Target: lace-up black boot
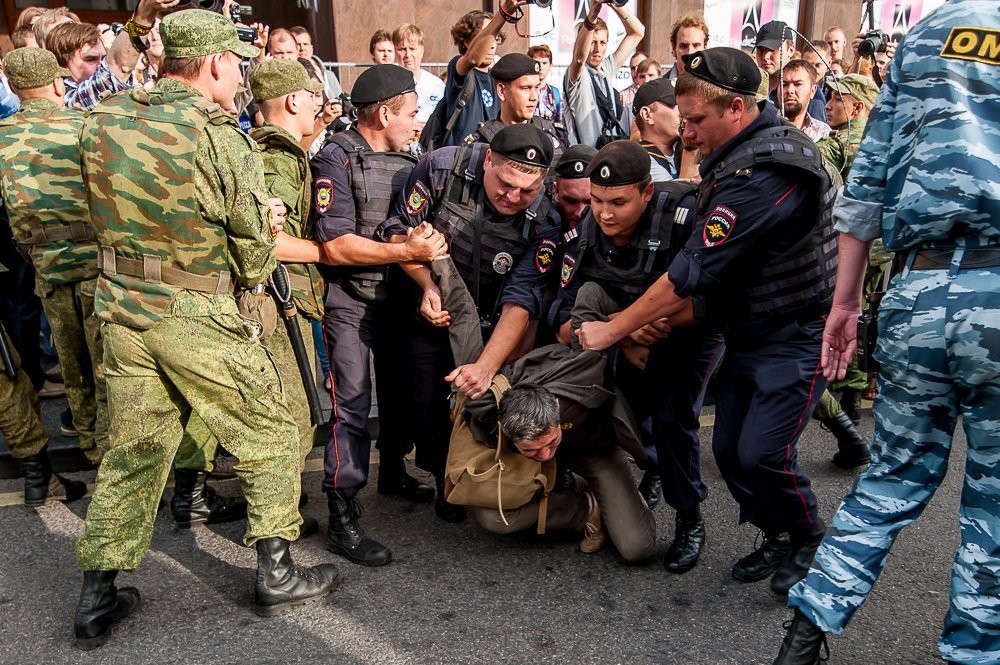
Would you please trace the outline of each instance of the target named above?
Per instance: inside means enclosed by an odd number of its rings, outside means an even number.
[[[366,536],[361,529],[359,523],[361,508],[356,497],[347,497],[342,491],[331,491],[328,495],[328,502],[330,513],[328,534],[326,543],[329,550],[344,556],[354,563],[369,566],[379,566],[387,564],[392,560],[392,552],[380,543]]]
[[[296,607],[318,601],[330,594],[336,587],[339,581],[337,567],[333,564],[322,564],[311,567],[302,567],[294,564],[290,554],[288,541],[275,537],[257,541],[256,546],[258,557],[255,592],[255,613],[259,616],[267,617],[282,614]]]
[[[90,651],[103,645],[109,639],[112,624],[129,615],[140,606],[140,596],[138,590],[132,587],[116,588],[114,581],[119,571],[85,571],[83,585],[74,620],[75,647],[85,651]]]

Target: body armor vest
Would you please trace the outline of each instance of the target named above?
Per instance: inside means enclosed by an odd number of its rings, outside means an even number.
[[[760,267],[756,275],[749,275],[745,306],[751,321],[774,320],[792,320],[803,315],[821,314],[829,309],[836,278],[837,254],[837,235],[833,227],[833,207],[840,182],[839,174],[826,168],[816,145],[802,133],[787,125],[766,128],[756,133],[717,164],[713,170],[705,175],[699,187],[699,217],[705,214],[711,202],[712,191],[719,180],[749,174],[754,166],[777,164],[797,169],[818,184],[819,208],[814,224],[795,241]]]
[[[563,153],[563,144],[559,138],[555,124],[550,120],[534,115],[528,122],[548,135],[553,141],[553,157],[551,165],[557,164]],[[500,130],[507,126],[498,118],[481,123],[475,132],[469,135],[466,140],[467,145],[471,145],[477,142],[482,142],[489,144]]]
[[[499,296],[508,273],[529,248],[541,222],[547,216],[551,202],[542,190],[526,211],[517,215],[505,218],[498,215],[485,220],[484,162],[488,145],[482,142],[469,146],[460,147],[456,155],[455,164],[445,184],[441,202],[434,211],[433,226],[448,239],[450,254],[459,273],[465,281],[479,309],[481,318],[492,320],[497,314]]]
[[[140,89],[127,94],[110,97],[91,112],[91,120],[99,121],[99,129],[86,125],[82,137],[84,171],[95,228],[102,249],[99,260],[104,278],[138,302],[142,313],[131,319],[121,310],[115,319],[142,329],[159,319],[154,313],[163,311],[179,287],[218,293],[231,292],[226,229],[222,225],[206,224],[201,215],[194,175],[198,142],[207,124],[232,124],[231,116],[220,106],[202,99],[190,104],[169,104],[150,103],[154,95]],[[121,146],[133,146],[137,150],[126,154]],[[206,285],[210,282],[217,284],[215,290]],[[253,143],[246,137],[248,148]]]
[[[376,229],[389,217],[392,204],[404,189],[417,160],[409,154],[396,152],[375,152],[370,149],[362,136],[352,129],[333,135],[329,140],[342,148],[349,157],[352,177],[352,188],[357,216],[356,234],[365,238],[372,239]],[[335,268],[334,274],[342,279],[342,284],[354,292],[356,296],[366,300],[381,300],[386,297],[385,283],[388,272],[388,265],[345,268]]]
[[[566,249],[563,274],[569,273],[571,279],[564,280],[563,287],[575,279],[597,282],[620,307],[625,308],[639,298],[653,282],[665,273],[670,263],[691,236],[692,212],[695,206],[695,185],[681,182],[655,183],[653,196],[647,207],[648,222],[641,225],[631,245],[634,256],[628,265],[612,265],[601,250],[599,225],[589,212],[576,229],[577,236]]]

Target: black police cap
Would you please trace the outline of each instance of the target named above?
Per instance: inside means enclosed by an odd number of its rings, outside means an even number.
[[[681,56],[687,72],[698,78],[722,88],[743,95],[756,95],[761,82],[761,74],[755,62],[750,56],[738,49],[727,47],[716,47]]]
[[[555,170],[557,176],[569,179],[577,179],[584,178],[586,169],[598,151],[594,147],[584,144],[578,144],[570,147],[565,151],[556,165]]]
[[[775,50],[779,48],[783,42],[792,38],[792,33],[787,24],[781,21],[770,21],[759,28],[756,39],[755,48],[760,47],[770,50]]]
[[[381,64],[366,69],[357,79],[351,92],[351,101],[357,108],[377,103],[405,93],[415,91],[415,83],[413,75],[409,70],[394,64]]]
[[[493,67],[490,73],[496,81],[503,82],[510,82],[526,75],[538,75],[540,72],[540,65],[537,61],[523,53],[510,53],[500,58]]]
[[[619,140],[609,143],[601,148],[591,162],[586,172],[592,183],[602,186],[611,187],[640,183],[650,176],[650,158],[646,150],[637,143],[630,140]]]
[[[640,109],[657,101],[676,106],[676,101],[674,87],[668,78],[664,77],[649,81],[638,88],[633,101],[632,109],[634,114],[638,115]]]
[[[553,155],[553,146],[552,139],[541,130],[530,124],[514,124],[506,126],[495,135],[490,143],[491,151],[523,164],[549,168]]]

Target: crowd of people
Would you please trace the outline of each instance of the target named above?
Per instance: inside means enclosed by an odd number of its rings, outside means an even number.
[[[375,32],[370,41],[371,64],[346,92],[301,27],[248,26],[249,38],[225,14],[177,7],[179,0],[142,0],[121,29],[84,23],[68,9],[29,8],[18,18],[0,92],[0,180],[6,217],[0,430],[23,471],[26,506],[81,499],[87,487],[53,472],[37,400],[65,392],[69,406],[61,422],[99,472],[76,554],[85,578],[74,622],[76,646],[89,650],[106,642],[113,624],[139,606],[139,591],[114,585],[118,571],[136,569],[149,545],[158,503],[172,472],[171,516],[179,527],[247,519],[244,544],[257,550],[255,612],[269,617],[326,597],[339,583],[335,565],[297,566],[288,545],[321,529],[302,514],[302,473],[318,427],[317,390],[332,394],[331,433],[323,443],[328,549],[358,565],[391,563],[393,550],[365,533],[359,497],[370,476],[372,396],[378,399],[378,493],[432,506],[440,520],[462,522],[469,507],[487,531],[576,531],[585,554],[611,546],[628,562],[656,557],[655,507],[661,500],[674,511],[673,540],[661,559],[666,571],[681,575],[696,566],[707,539],[698,420],[708,392],[716,402],[712,452],[741,517],[762,531],[761,547],[735,558],[731,575],[741,582],[764,581],[796,610],[775,664],[817,663],[826,632],[839,632],[872,587],[896,532],[917,517],[943,475],[956,417],[962,413],[970,447],[951,606],[939,648],[950,663],[982,663],[997,658],[996,448],[989,431],[999,375],[996,344],[999,127],[986,99],[997,94],[995,49],[969,47],[973,35],[999,34],[983,0],[949,0],[898,47],[887,42],[870,58],[836,26],[798,52],[794,30],[779,20],[761,25],[753,52],[708,46],[709,27],[697,13],[678,17],[662,60],[637,51],[647,29],[618,3],[594,1],[579,26],[564,80],[551,81],[552,51],[543,46],[497,56],[505,28],[522,20],[524,0],[503,0],[497,12],[470,11],[451,27],[456,50],[443,79],[423,68],[424,33],[413,23]],[[827,528],[795,446],[813,416],[837,438],[833,464],[862,474]],[[894,255],[894,279],[880,306],[879,374],[861,370],[854,356],[862,295],[877,305]],[[222,498],[207,481],[228,459],[245,499]],[[47,321],[61,376],[42,371],[38,343],[40,320]],[[857,431],[862,396],[873,396],[878,378],[873,447]],[[625,34],[610,50],[607,13],[617,13]],[[633,84],[621,92],[612,83],[628,62]],[[409,454],[434,483],[426,485],[408,472]]]

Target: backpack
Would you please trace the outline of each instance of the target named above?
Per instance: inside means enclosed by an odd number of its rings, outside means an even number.
[[[449,117],[446,97],[442,97],[431,114],[422,130],[418,141],[425,155],[445,145],[469,99],[475,87],[475,76],[471,70],[466,76],[466,82],[460,94],[456,105]]]

